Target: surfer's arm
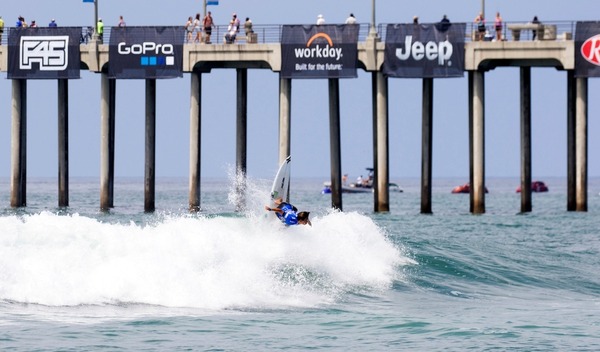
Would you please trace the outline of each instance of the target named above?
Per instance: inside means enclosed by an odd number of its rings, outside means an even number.
[[[265,210],[269,211],[273,211],[278,213],[283,214],[283,210],[279,208],[272,208],[268,206],[265,206]]]

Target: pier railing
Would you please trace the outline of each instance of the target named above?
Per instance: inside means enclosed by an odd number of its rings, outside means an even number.
[[[253,30],[257,38],[257,43],[280,43],[283,24],[276,24],[260,25],[254,24]],[[567,39],[574,38],[575,33],[576,21],[545,21],[540,24],[547,25],[556,26],[557,39],[562,38]],[[228,32],[227,25],[218,25],[213,28],[211,39],[211,43],[216,44],[224,43],[224,35]],[[512,41],[514,39],[511,30],[507,28],[512,24],[527,23],[527,21],[514,21],[503,23],[502,35],[504,40]],[[81,43],[85,44],[92,40],[94,27],[81,27]],[[358,42],[364,42],[368,36],[370,27],[368,23],[358,24],[360,26]],[[465,37],[465,41],[472,41],[477,28],[475,23],[467,23],[467,27]],[[0,45],[7,45],[10,31],[19,29],[13,27],[6,27],[0,41]],[[381,40],[385,40],[387,23],[377,24],[377,31]],[[111,27],[104,27],[103,43],[108,44],[110,39]],[[490,38],[496,35],[493,20],[486,25],[486,30],[490,33]],[[532,40],[532,31],[523,31],[520,36],[520,40]],[[245,38],[244,30],[242,28],[238,34],[238,39]],[[181,30],[181,34],[184,39],[186,35],[185,30],[182,25]],[[243,39],[236,42],[242,44],[246,43]],[[571,37],[561,35],[564,33],[569,33]],[[194,44],[193,40],[190,44]]]

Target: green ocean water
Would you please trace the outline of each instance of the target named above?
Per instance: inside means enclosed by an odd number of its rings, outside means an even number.
[[[519,215],[520,197],[515,191],[518,179],[487,179],[486,214],[470,215],[468,196],[450,194],[451,189],[465,180],[444,179],[433,182],[433,215],[420,215],[419,180],[395,180],[405,192],[390,194],[390,213],[373,214],[373,194],[343,194],[343,213],[330,210],[331,196],[320,194],[323,179],[292,180],[292,201],[302,210],[310,210],[313,226],[286,228],[261,211],[270,189],[269,180],[249,180],[245,213],[234,212],[235,188],[228,180],[205,180],[202,185],[202,213],[187,213],[187,179],[157,179],[156,213],[143,212],[143,180],[118,178],[115,187],[115,208],[107,213],[99,211],[99,181],[92,179],[72,179],[69,209],[58,209],[56,180],[35,179],[28,182],[26,209],[10,209],[8,181],[0,180],[0,270],[0,347],[14,351],[164,350],[223,351],[308,350],[378,351],[382,350],[507,351],[596,351],[600,349],[600,276],[597,269],[600,256],[600,180],[590,179],[587,213],[566,212],[565,179],[546,178],[551,192],[533,195],[533,212]]]

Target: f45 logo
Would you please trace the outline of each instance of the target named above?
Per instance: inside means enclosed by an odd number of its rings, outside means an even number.
[[[39,63],[39,70],[44,71],[62,71],[66,69],[68,65],[68,52],[69,36],[22,36],[20,42],[20,53],[19,66],[21,70],[32,69],[32,63]]]

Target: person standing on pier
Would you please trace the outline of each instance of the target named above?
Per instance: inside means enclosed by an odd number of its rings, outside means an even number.
[[[497,41],[501,41],[502,40],[502,36],[503,22],[502,17],[501,17],[499,12],[497,12],[495,20],[495,24],[496,38]]]
[[[123,17],[122,14],[119,18],[118,27],[126,27],[126,22],[125,22]]]
[[[325,22],[324,18],[322,14],[319,14],[317,18],[317,20],[316,24],[319,25],[324,25],[325,23]]]
[[[481,13],[475,18],[474,22],[476,25],[477,29],[476,40],[480,41],[484,40],[486,30],[486,26],[484,17],[483,13]]]
[[[193,30],[195,33],[194,42],[196,42],[200,43],[201,41],[202,30],[201,29],[201,22],[200,17],[201,19],[201,14],[199,13],[197,13],[193,22]]]
[[[211,44],[210,39],[214,25],[213,19],[210,11],[209,10],[203,20],[203,24],[205,35],[204,42],[207,44]]]
[[[97,29],[98,39],[101,43],[103,40],[104,26],[103,22],[101,18],[99,18],[97,24]]]
[[[3,31],[4,33],[4,19],[3,21],[2,16],[0,16],[0,44],[1,46]]]
[[[346,19],[345,24],[356,24],[357,21],[354,15],[352,14],[354,13],[350,13],[349,17]]]

